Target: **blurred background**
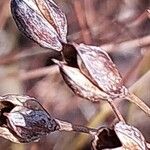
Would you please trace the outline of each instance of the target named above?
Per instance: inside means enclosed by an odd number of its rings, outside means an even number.
[[[104,50],[108,52],[122,74],[123,80],[126,86],[150,106],[150,22],[150,4],[150,0],[78,0],[56,0],[57,3],[67,16],[68,24],[68,41],[73,41],[79,43],[85,43],[99,46]],[[10,11],[10,0],[0,0],[0,95],[13,94],[24,94],[36,97],[50,114],[57,118],[77,124],[87,125],[88,126],[97,128],[103,125],[110,125],[114,118],[114,116],[109,106],[104,102],[94,104],[78,97],[67,87],[62,78],[57,67],[52,63],[51,58],[57,55],[52,50],[44,49],[25,37],[18,30],[12,18]],[[16,144],[12,143],[0,137],[0,149],[11,150],[90,150],[90,141],[92,140],[88,135],[73,133],[59,132],[55,132],[41,139],[38,143],[24,144]],[[136,126],[143,134],[146,138],[146,140],[150,142],[150,119],[140,110],[132,104],[125,102],[121,102],[119,105],[119,109],[130,124]]]

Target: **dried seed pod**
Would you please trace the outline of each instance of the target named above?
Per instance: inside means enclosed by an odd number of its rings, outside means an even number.
[[[55,50],[59,51],[63,48],[62,47],[61,41],[62,42],[66,43],[67,25],[66,17],[65,16],[58,7],[52,0],[25,0],[11,0],[11,11],[14,19],[18,27],[25,35],[33,40],[39,44],[43,47],[47,48],[51,48]]]
[[[62,42],[66,43],[67,41],[66,37],[67,35],[67,22],[65,14],[62,12],[54,2],[53,0],[35,0],[35,1],[37,5],[37,6],[43,15],[46,19],[53,27],[57,32]]]
[[[115,65],[112,61],[107,53],[100,48],[95,46],[89,46],[84,44],[80,44],[80,45],[74,43],[73,45],[74,45],[77,51],[78,55],[78,64],[82,73],[88,78],[103,91],[109,94],[113,97],[121,96],[121,92],[123,96],[127,94],[127,90],[122,84],[122,79]]]
[[[36,99],[32,98],[28,96],[11,95],[7,95],[7,96],[0,97],[0,136],[1,136],[11,141],[18,143],[26,143],[38,141],[43,135],[46,135],[52,132],[57,130],[62,131],[73,131],[91,134],[95,134],[97,130],[80,125],[74,125],[68,122],[52,118],[36,100]]]
[[[132,126],[130,126],[122,122],[120,122],[116,124],[114,128],[115,131],[117,135],[122,143],[124,149],[135,150],[146,150],[149,148],[147,148],[145,139],[141,132],[136,128]]]
[[[74,46],[78,54],[78,64],[80,69],[82,73],[102,91],[108,94],[112,100],[117,98],[122,99],[126,99],[135,104],[147,114],[150,115],[150,110],[148,106],[146,104],[133,94],[129,93],[128,89],[123,85],[121,76],[117,69],[115,65],[112,61],[107,53],[100,48],[95,46],[90,46],[83,44],[77,45],[79,44],[73,43]]]
[[[26,143],[40,139],[43,135],[46,135],[53,131],[57,130],[58,126],[54,119],[51,118],[45,111],[41,110],[33,110],[20,106],[16,106],[12,111],[8,113],[4,113],[4,117],[5,115],[7,118],[7,126],[17,134],[17,136],[21,137],[20,143],[21,142],[28,142]]]
[[[39,140],[43,135],[45,135],[49,134],[49,133],[60,129],[59,125],[44,109],[35,99],[27,96],[9,95],[0,98],[0,136],[1,136],[14,142],[20,143],[26,143]]]
[[[116,124],[113,129],[107,128],[108,127],[100,128],[95,136],[94,140],[92,143],[93,149],[96,150],[108,149],[115,150],[147,150],[147,148],[145,140],[142,134],[139,130],[132,126],[130,126],[122,122],[120,122]]]
[[[100,101],[100,99],[107,99],[110,97],[104,92],[103,92],[100,90],[81,73],[79,69],[72,67],[66,65],[60,62],[57,62],[58,66],[59,64],[60,71],[65,81],[71,89],[72,89],[74,93],[82,97],[91,101]]]

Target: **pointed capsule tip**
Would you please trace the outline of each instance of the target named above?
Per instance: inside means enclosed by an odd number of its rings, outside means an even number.
[[[54,59],[50,59],[56,64],[59,65],[60,63],[60,61],[53,58]]]
[[[56,59],[51,59],[52,61],[60,67],[62,67],[63,64],[66,64],[66,62],[60,61]]]

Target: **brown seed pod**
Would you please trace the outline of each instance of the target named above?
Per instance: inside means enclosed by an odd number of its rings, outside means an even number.
[[[72,67],[66,65],[62,63],[57,61],[56,63],[59,65],[60,70],[62,77],[63,75],[64,80],[73,91],[76,94],[84,98],[94,102],[99,101],[102,99],[104,100],[105,98],[105,100],[109,98],[109,95],[108,95],[104,92],[99,89],[82,74],[79,69]]]
[[[67,41],[66,37],[67,35],[67,22],[65,14],[64,14],[54,2],[53,0],[35,0],[37,6],[42,14],[45,18],[53,27],[57,32],[62,42],[66,43]]]
[[[126,99],[133,103],[134,103],[140,108],[147,114],[150,115],[150,110],[148,106],[137,97],[133,94],[129,93],[128,89],[123,85],[122,79],[120,74],[115,65],[112,61],[107,53],[100,48],[95,46],[90,46],[83,44],[77,45],[79,44],[73,43],[68,43],[70,44],[65,44],[63,48],[63,53],[65,61],[70,65],[80,69],[78,72],[82,73],[82,76],[87,79],[95,86],[101,91],[102,95],[102,99],[108,98],[107,99],[110,103],[115,111],[119,118],[123,121],[120,117],[119,112],[113,103],[113,106],[112,104],[112,100],[119,98],[120,99]],[[64,78],[68,84],[76,94],[87,99],[86,97],[91,98],[93,102],[94,100],[93,98],[88,95],[89,96],[84,96],[83,91],[79,90],[79,86],[77,91],[75,87],[79,84],[75,85],[74,82],[71,82],[71,77],[68,79],[64,77]],[[68,52],[72,52],[73,56],[77,55],[77,57],[70,57],[67,55],[67,50],[64,48],[69,49]],[[77,62],[72,60],[76,59],[77,58]],[[85,86],[84,87],[84,91],[86,91]],[[75,80],[77,81],[78,80],[79,81],[79,78]],[[107,95],[108,96],[103,96],[103,95]],[[77,53],[74,52],[76,51]],[[95,100],[96,101],[97,97]]]
[[[1,97],[0,100],[0,136],[4,137],[5,138],[14,142],[21,143],[27,143],[39,140],[43,135],[45,135],[49,134],[49,133],[60,129],[59,125],[44,109],[35,99],[28,96],[8,95],[7,96]]]
[[[116,124],[114,128],[115,131],[117,135],[122,143],[124,149],[135,150],[148,150],[148,148],[147,148],[145,139],[141,132],[136,128],[132,126],[126,124],[122,122],[120,122]]]
[[[126,89],[122,84],[122,79],[120,74],[117,69],[115,65],[112,61],[107,53],[100,48],[95,46],[89,46],[84,44],[80,44],[80,45],[74,43],[73,45],[74,45],[77,51],[78,55],[78,64],[80,69],[82,73],[94,83],[98,87],[102,90],[107,93],[113,97],[120,97],[122,93],[123,96],[127,94],[127,90]]]
[[[59,51],[63,48],[62,47],[61,41],[62,42],[66,43],[67,25],[66,17],[65,16],[55,3],[51,0],[24,0],[11,0],[11,11],[14,19],[18,27],[25,35],[33,40],[39,44],[43,47],[47,48],[51,48],[55,50]]]
[[[80,125],[76,125],[57,119],[56,119],[49,115],[39,102],[38,102],[33,98],[28,96],[10,95],[6,95],[8,96],[4,96],[0,97],[0,136],[9,140],[16,143],[25,143],[34,142],[38,141],[41,137],[50,133],[57,130],[60,131],[73,131],[85,133],[90,134],[95,134],[97,130]]]

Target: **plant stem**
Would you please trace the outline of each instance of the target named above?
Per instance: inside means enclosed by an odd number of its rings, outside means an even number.
[[[63,121],[56,119],[55,119],[59,125],[60,127],[59,131],[72,131],[85,133],[89,134],[94,135],[97,133],[97,129],[89,128],[85,126],[79,125],[75,125],[68,122]]]
[[[112,108],[115,114],[119,121],[121,121],[125,123],[125,121],[123,117],[118,109],[115,104],[113,100],[108,100],[108,102]]]
[[[135,95],[133,94],[129,94],[126,98],[127,100],[135,104],[136,105],[142,110],[149,116],[150,116],[150,108],[139,98]]]
[[[84,126],[78,125],[72,125],[73,130],[77,132],[81,132],[93,135],[97,132],[97,129],[89,128]]]

